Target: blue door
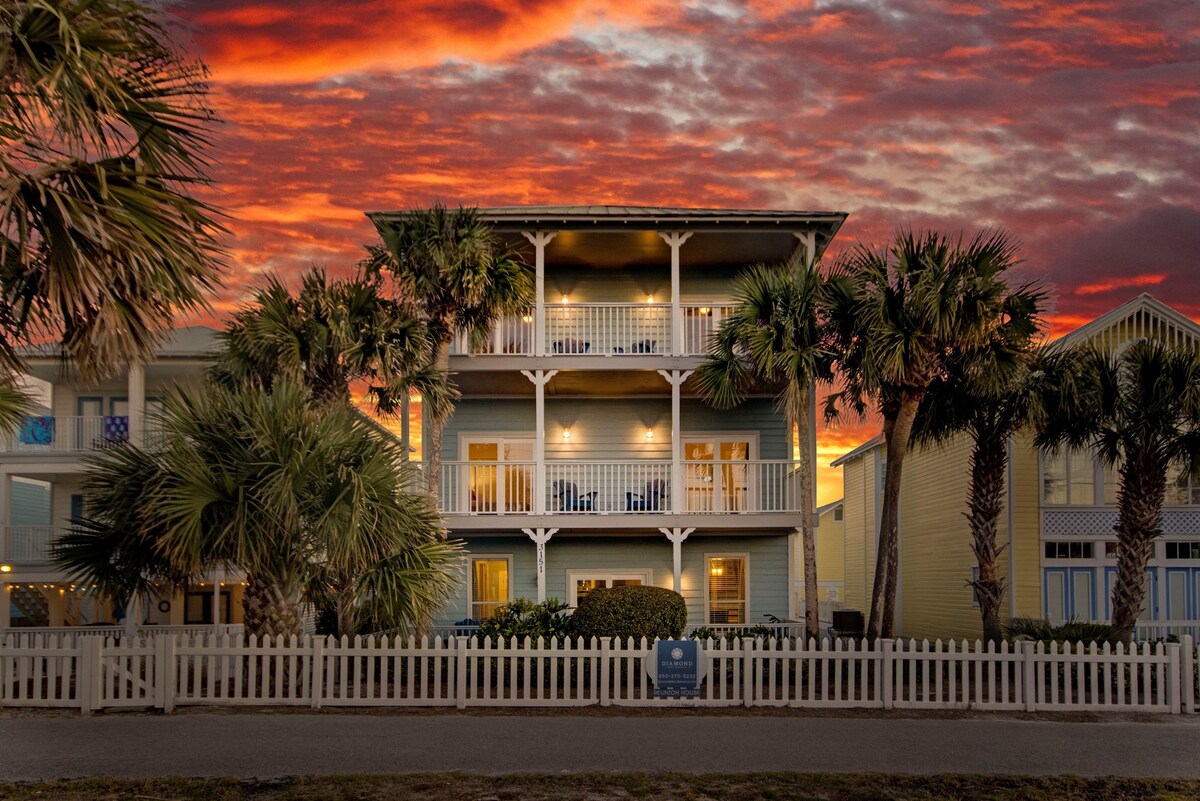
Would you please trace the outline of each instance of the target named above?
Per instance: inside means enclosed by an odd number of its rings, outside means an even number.
[[[1044,614],[1049,620],[1094,620],[1096,616],[1095,585],[1095,568],[1043,568]]]

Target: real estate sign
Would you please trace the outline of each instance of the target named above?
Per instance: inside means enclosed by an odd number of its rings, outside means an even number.
[[[647,658],[647,670],[654,684],[653,694],[655,698],[697,698],[700,693],[700,685],[706,666],[702,651],[696,640],[661,640],[656,642],[654,651]]]

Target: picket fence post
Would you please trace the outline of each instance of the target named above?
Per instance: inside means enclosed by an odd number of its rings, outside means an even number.
[[[1191,634],[1185,634],[1180,638],[1181,656],[1180,666],[1182,711],[1190,714],[1195,712],[1196,697],[1195,672],[1195,663],[1196,651],[1194,639]]]
[[[160,634],[155,639],[155,655],[156,667],[155,674],[156,690],[155,705],[165,713],[170,713],[175,709],[176,675],[176,635],[166,635]]]
[[[103,701],[102,656],[101,650],[104,637],[95,636],[93,637],[79,637],[80,656],[76,681],[81,711],[87,713],[101,709]]]
[[[754,644],[754,640],[747,637],[741,638],[743,653],[743,705],[750,708],[754,703],[753,693],[754,661],[754,655],[753,650]]]
[[[1166,643],[1168,662],[1166,674],[1165,700],[1168,706],[1170,714],[1180,714],[1182,706],[1181,697],[1181,674],[1180,643]]]
[[[881,675],[883,709],[892,709],[894,704],[893,692],[895,667],[893,653],[895,642],[890,639],[877,642],[881,653]]]
[[[600,684],[599,701],[601,706],[610,706],[612,702],[610,693],[611,671],[611,638],[605,637],[600,639]]]
[[[457,636],[455,640],[456,651],[455,666],[455,687],[456,707],[461,710],[466,708],[467,702],[467,637]]]
[[[312,649],[311,664],[310,700],[311,708],[318,709],[322,707],[324,684],[325,652],[326,636],[314,636],[311,640]]]
[[[1028,641],[1019,642],[1022,659],[1022,681],[1026,712],[1032,712],[1036,710],[1037,700],[1037,678],[1038,674],[1035,656],[1040,649],[1040,643]]]

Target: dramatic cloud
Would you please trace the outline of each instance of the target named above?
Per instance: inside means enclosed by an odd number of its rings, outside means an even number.
[[[183,6],[197,54],[211,66],[217,104],[228,122],[222,133],[216,202],[231,214],[233,272],[215,309],[226,311],[264,271],[292,275],[310,261],[346,269],[374,234],[360,211],[425,204],[616,203],[838,209],[852,214],[833,250],[859,240],[877,241],[899,226],[970,230],[1002,224],[1023,241],[1026,275],[1056,285],[1054,328],[1059,333],[1146,290],[1200,319],[1200,287],[1194,263],[1200,244],[1200,6],[1189,0],[970,3],[735,0],[641,3],[533,0],[293,2],[212,0]],[[873,434],[868,426],[825,433],[822,456]]]

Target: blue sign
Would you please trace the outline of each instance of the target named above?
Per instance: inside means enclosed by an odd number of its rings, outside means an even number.
[[[696,640],[661,640],[656,643],[653,658],[654,698],[699,698],[702,674],[701,665],[701,653]]]

